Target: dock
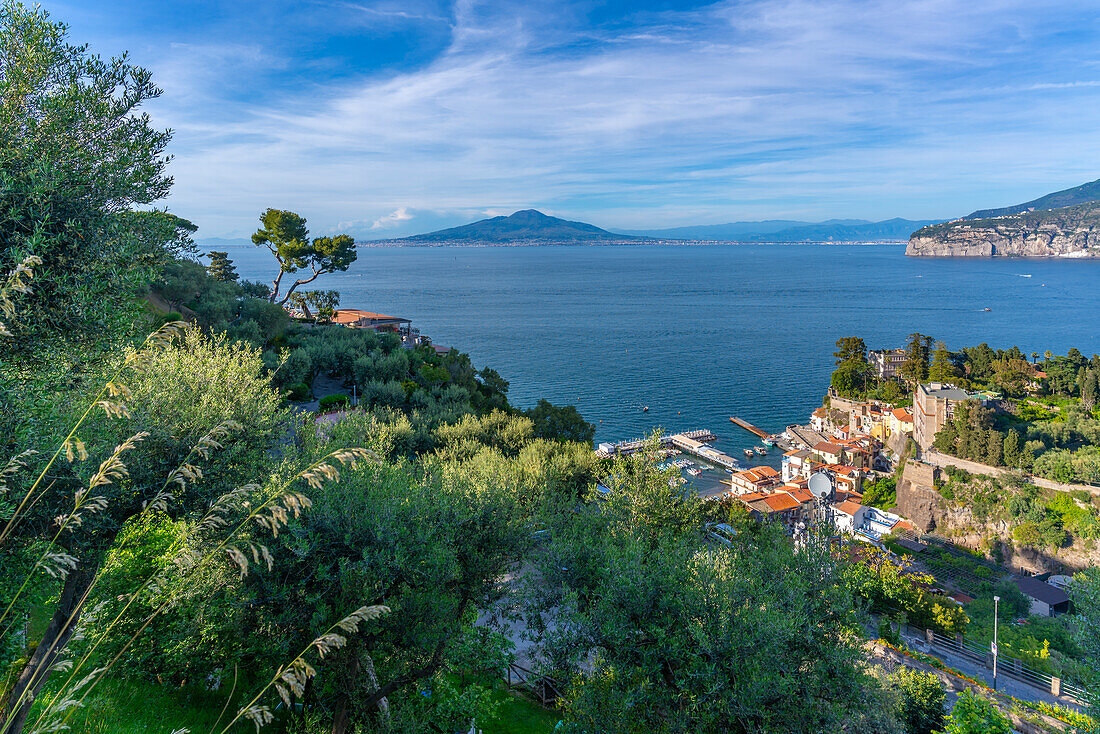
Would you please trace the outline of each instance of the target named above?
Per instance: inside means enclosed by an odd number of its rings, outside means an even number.
[[[664,448],[672,448],[714,464],[736,471],[741,468],[737,460],[707,444],[707,442],[716,440],[716,435],[708,430],[692,430],[661,437],[658,444]],[[651,444],[651,440],[638,439],[614,444],[601,444],[597,451],[598,455],[608,457],[616,455],[629,455]]]
[[[742,428],[762,438],[769,438],[773,435],[737,417],[730,417],[730,421]]]

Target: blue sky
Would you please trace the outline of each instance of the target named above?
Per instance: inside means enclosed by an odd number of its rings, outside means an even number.
[[[268,206],[292,209],[307,217],[314,232],[350,231],[362,238],[401,236],[530,207],[612,228],[641,228],[773,218],[950,218],[983,207],[1006,205],[1100,177],[1100,1],[1046,2],[1039,0],[757,0],[713,3],[376,0],[285,2],[46,0],[43,7],[70,26],[71,38],[106,56],[129,50],[134,61],[151,69],[165,94],[147,107],[157,124],[174,130],[170,210],[197,223],[203,236],[243,236],[255,229],[257,215]]]

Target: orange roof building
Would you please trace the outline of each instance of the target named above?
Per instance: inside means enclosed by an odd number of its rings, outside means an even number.
[[[758,466],[753,468],[734,473],[730,478],[731,490],[735,493],[740,493],[758,491],[779,484],[782,480],[779,472],[769,466]]]
[[[411,320],[357,309],[336,309],[333,318],[334,323],[355,328],[369,328],[387,330],[398,330],[402,325],[411,324]]]

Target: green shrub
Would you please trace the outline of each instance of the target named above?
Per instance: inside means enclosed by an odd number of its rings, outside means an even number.
[[[323,396],[319,401],[319,410],[323,411],[334,408],[346,405],[349,401],[349,396],[341,394]]]
[[[289,391],[288,398],[293,401],[298,402],[303,402],[309,399],[311,394],[311,389],[309,385],[305,383],[298,383],[289,387]]]

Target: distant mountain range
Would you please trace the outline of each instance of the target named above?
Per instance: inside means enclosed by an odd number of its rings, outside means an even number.
[[[834,219],[816,223],[793,220],[768,220],[757,222],[735,222],[726,224],[693,226],[651,230],[628,230],[629,234],[642,235],[660,239],[671,239],[744,242],[851,242],[881,240],[907,241],[913,231],[939,220],[911,220],[895,218],[878,222],[858,219]]]
[[[591,224],[554,217],[528,208],[506,216],[494,217],[455,227],[393,239],[359,241],[363,245],[404,244],[409,245],[448,244],[490,245],[513,244],[622,244],[667,241],[777,242],[786,243],[819,242],[906,241],[912,232],[939,220],[917,221],[898,218],[876,222],[859,219],[833,219],[816,223],[797,220],[742,221],[723,224],[688,226],[661,229],[610,231]],[[247,238],[212,238],[202,238],[202,247],[251,243]]]
[[[465,225],[412,236],[371,243],[424,244],[600,244],[633,243],[662,240],[756,242],[846,242],[880,240],[906,241],[912,232],[932,222],[894,219],[877,222],[855,219],[836,219],[815,223],[792,220],[771,220],[648,230],[609,231],[586,223],[566,220],[544,214],[536,210],[520,210],[511,215],[489,218]]]
[[[961,219],[922,228],[912,234],[905,253],[914,256],[972,257],[1048,257],[1081,258],[1100,257],[1100,179],[1072,188],[1052,193],[1025,203],[997,209],[980,210]]]

